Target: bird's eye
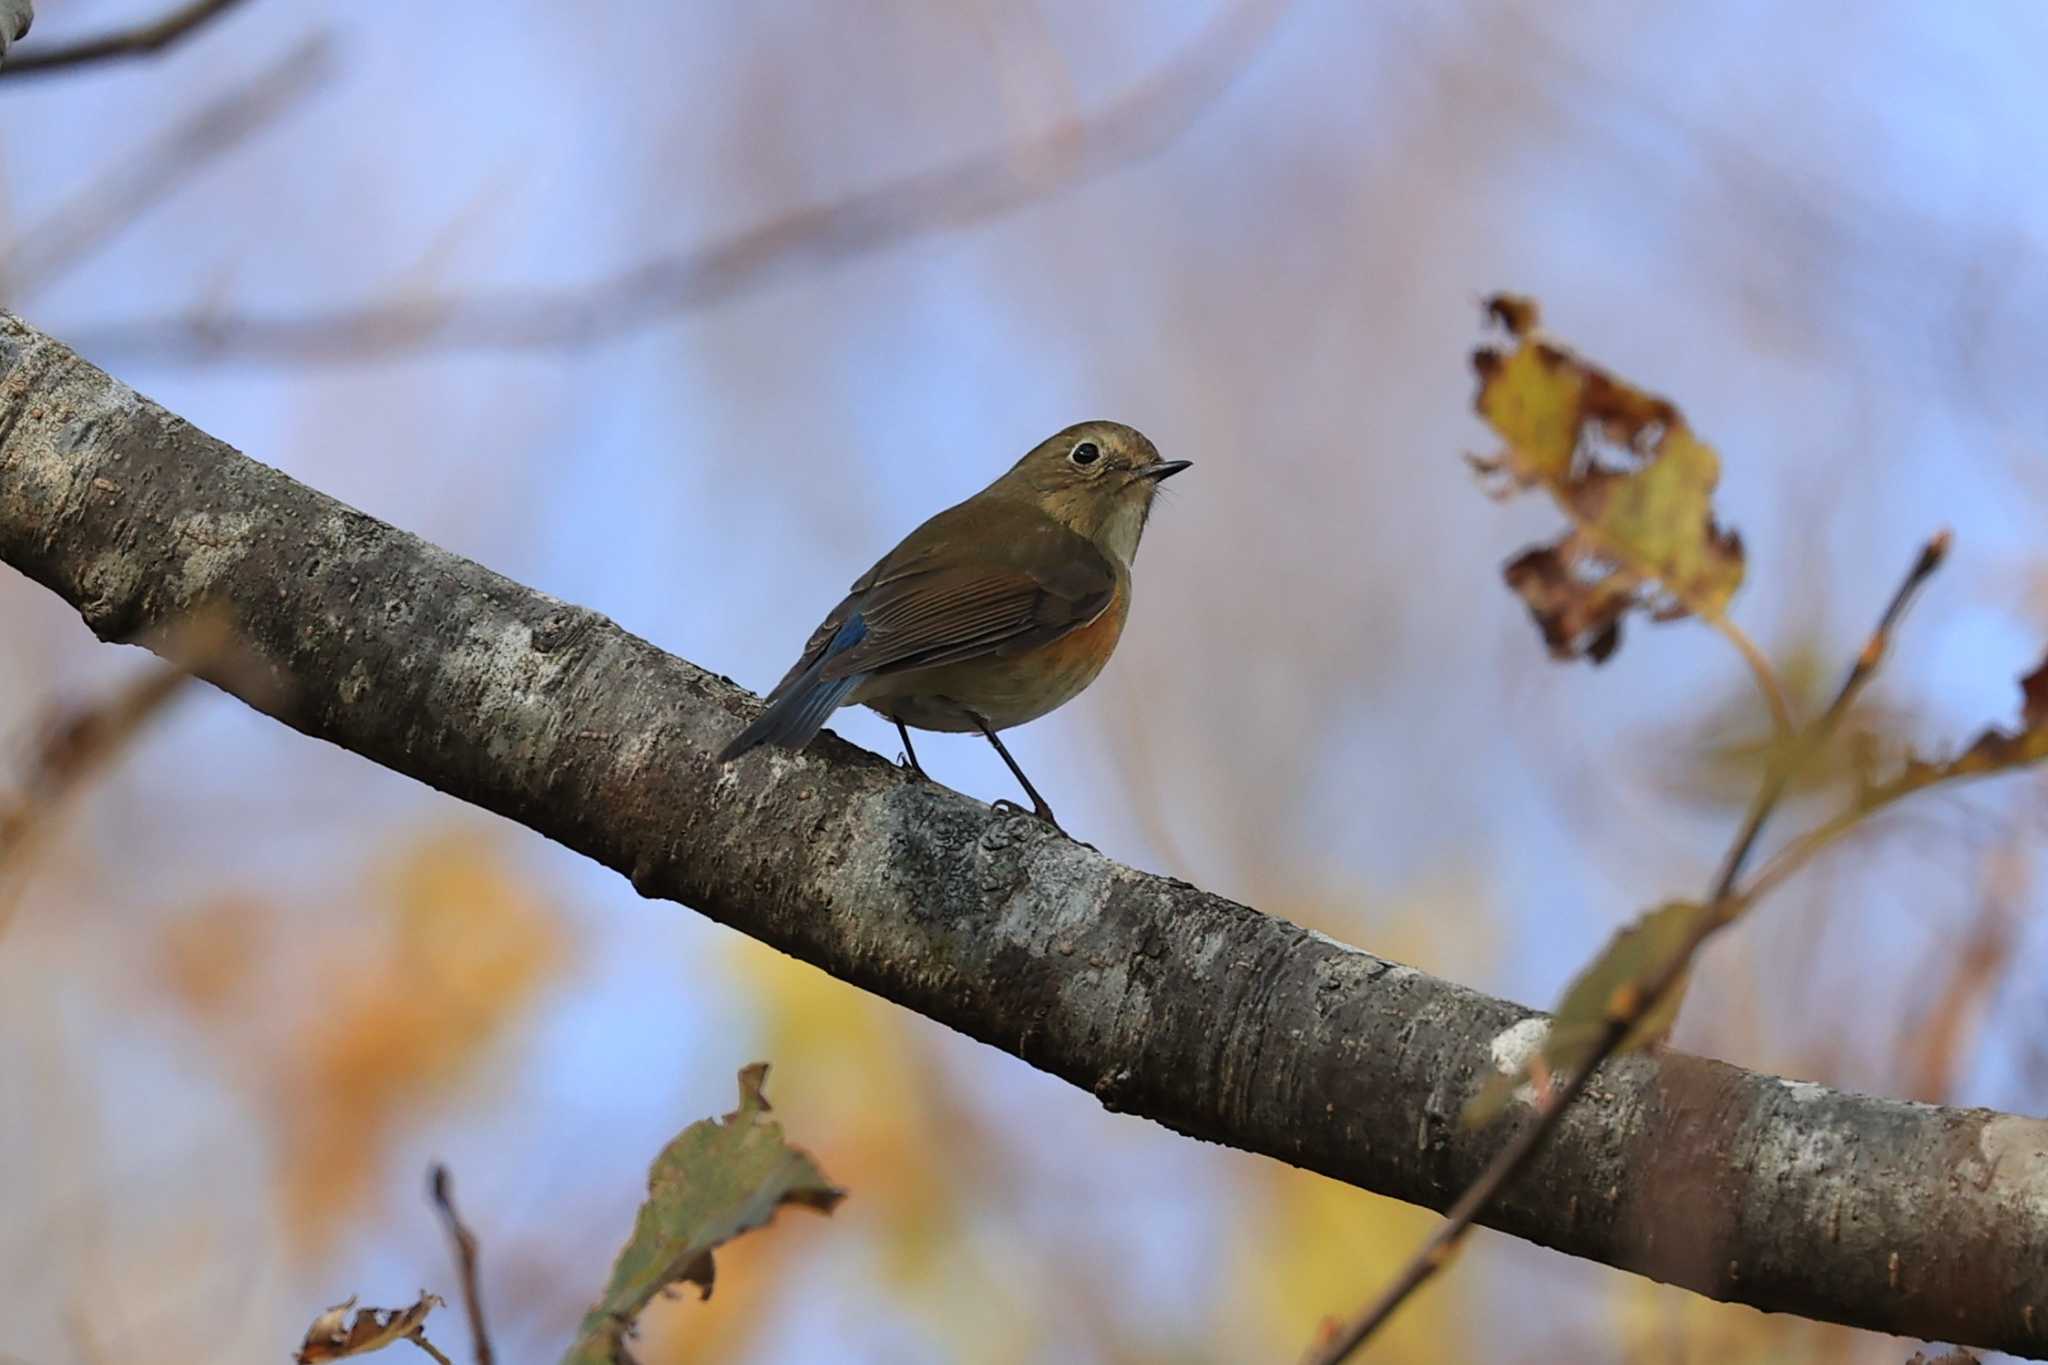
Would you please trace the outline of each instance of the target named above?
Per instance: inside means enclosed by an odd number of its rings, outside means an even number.
[[[1091,441],[1083,441],[1076,444],[1070,452],[1069,459],[1078,466],[1091,465],[1099,459],[1101,453],[1098,445]]]

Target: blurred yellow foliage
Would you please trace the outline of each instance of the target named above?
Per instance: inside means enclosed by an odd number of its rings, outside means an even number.
[[[160,934],[156,946],[157,980],[180,1005],[210,1022],[218,1022],[223,1014],[243,1004],[263,961],[275,950],[271,940],[272,910],[261,902],[243,894],[229,894],[171,922]]]
[[[1321,1323],[1350,1314],[1391,1280],[1440,1220],[1433,1211],[1366,1192],[1302,1169],[1261,1161],[1252,1168],[1242,1225],[1233,1241],[1238,1259],[1230,1282],[1244,1287],[1242,1299],[1248,1310],[1239,1326],[1251,1333],[1242,1347],[1262,1359],[1293,1360],[1314,1338]],[[1370,944],[1375,952],[1402,962],[1431,964],[1431,970],[1473,972],[1491,952],[1490,905],[1484,885],[1468,875],[1455,874],[1412,887],[1399,897],[1367,897],[1333,884],[1320,894],[1271,902],[1291,920]],[[1481,1358],[1465,1329],[1468,1279],[1453,1273],[1439,1278],[1416,1295],[1374,1340],[1368,1356],[1375,1362],[1440,1362]],[[1372,925],[1365,930],[1342,908],[1372,903]],[[1458,959],[1448,965],[1439,960],[1446,952]]]
[[[1899,1362],[1905,1348],[1896,1341],[1783,1314],[1767,1314],[1742,1306],[1718,1303],[1681,1290],[1633,1276],[1614,1276],[1611,1299],[1619,1359],[1634,1365],[1781,1365],[1787,1361],[1808,1365],[1848,1365],[1863,1361]]]
[[[790,1261],[810,1247],[853,1256],[889,1306],[927,1335],[936,1358],[1001,1365],[1050,1358],[1084,1340],[1092,1358],[1129,1364],[1293,1358],[1326,1315],[1345,1310],[1389,1276],[1432,1225],[1436,1215],[1259,1158],[1217,1151],[1218,1177],[1242,1177],[1247,1197],[1223,1201],[1231,1263],[1217,1274],[1205,1321],[1177,1322],[1131,1294],[1096,1258],[1070,1254],[1053,1239],[1005,1235],[1009,1221],[1033,1196],[1006,1134],[986,1131],[984,1113],[932,1048],[932,1025],[760,944],[741,939],[732,946],[732,971],[760,1019],[759,1053],[775,1059],[778,1116],[853,1194],[827,1227],[796,1222],[738,1244],[720,1257],[718,1291],[708,1304],[691,1295],[654,1306],[643,1319],[635,1356],[648,1365],[742,1358],[771,1313],[776,1287],[800,1280]],[[1387,1360],[1464,1360],[1460,1283],[1449,1278],[1404,1312],[1382,1346]],[[1401,903],[1394,945],[1417,950],[1449,899],[1472,914],[1483,900],[1462,882]],[[1140,1143],[1181,1144],[1184,1139],[1146,1128],[1116,1129]],[[1214,1204],[1205,1187],[1188,1198]]]
[[[930,1027],[901,1010],[781,953],[744,938],[733,944],[731,969],[759,1019],[759,1054],[775,1060],[777,1114],[852,1195],[827,1227],[778,1226],[771,1236],[746,1239],[720,1257],[718,1289],[711,1301],[656,1303],[644,1317],[635,1355],[647,1365],[736,1358],[742,1354],[776,1285],[788,1281],[787,1261],[821,1237],[872,1260],[872,1276],[902,1295],[892,1303],[954,1349],[946,1358],[996,1362],[1034,1358],[1033,1317],[973,1248],[965,1214],[990,1149],[973,1132],[974,1119],[918,1033]]]
[[[1375,1195],[1306,1171],[1267,1163],[1251,1183],[1233,1283],[1241,1286],[1252,1342],[1264,1346],[1259,1359],[1290,1359],[1310,1342],[1323,1320],[1347,1314],[1389,1282],[1439,1220],[1434,1212]],[[1429,1362],[1475,1359],[1462,1326],[1463,1289],[1457,1276],[1444,1276],[1422,1290],[1373,1340],[1372,1361]]]
[[[340,912],[316,917],[314,933],[276,933],[279,915],[246,898],[225,898],[171,925],[157,945],[162,978],[175,1001],[202,1025],[240,1075],[251,1078],[277,1134],[277,1176],[286,1232],[301,1255],[315,1255],[358,1209],[400,1125],[466,1078],[528,1009],[565,961],[565,934],[554,907],[536,892],[494,841],[460,827],[427,834],[366,873]],[[250,1018],[275,1020],[275,1027],[250,1029]]]

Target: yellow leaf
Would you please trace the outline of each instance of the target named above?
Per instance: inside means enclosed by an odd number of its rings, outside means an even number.
[[[1528,607],[1555,658],[1603,661],[1618,647],[1622,618],[1633,609],[1660,621],[1721,614],[1743,579],[1744,555],[1738,535],[1717,525],[1711,503],[1719,476],[1718,456],[1694,436],[1673,403],[1621,381],[1537,334],[1537,309],[1529,300],[1500,295],[1488,303],[1492,316],[1506,327],[1517,344],[1508,352],[1482,348],[1473,358],[1480,383],[1474,407],[1506,444],[1497,456],[1471,461],[1480,474],[1498,479],[1503,492],[1544,487],[1571,520],[1573,529],[1551,544],[1526,549],[1506,566],[1503,576]]]

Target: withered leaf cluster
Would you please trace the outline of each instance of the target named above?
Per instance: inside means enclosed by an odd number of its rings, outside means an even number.
[[[1553,657],[1603,662],[1619,647],[1623,617],[1637,609],[1662,622],[1693,615],[1717,618],[1742,582],[1746,562],[1739,534],[1718,525],[1710,502],[1719,478],[1719,457],[1693,434],[1674,403],[1626,383],[1541,335],[1534,301],[1502,294],[1488,301],[1489,314],[1513,339],[1513,349],[1481,348],[1472,358],[1479,380],[1475,409],[1505,443],[1498,455],[1470,459],[1501,497],[1532,488],[1545,488],[1572,523],[1558,540],[1524,550],[1504,567],[1504,578],[1528,607]]]

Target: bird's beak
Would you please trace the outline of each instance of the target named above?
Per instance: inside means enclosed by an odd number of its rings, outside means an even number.
[[[1163,461],[1149,465],[1137,472],[1140,477],[1159,482],[1191,467],[1192,462],[1184,460]]]

